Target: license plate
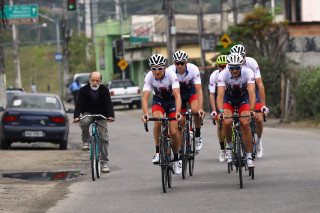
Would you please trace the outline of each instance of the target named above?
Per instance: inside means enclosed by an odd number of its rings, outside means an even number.
[[[25,136],[28,137],[43,137],[44,133],[43,135],[43,131],[25,131]]]

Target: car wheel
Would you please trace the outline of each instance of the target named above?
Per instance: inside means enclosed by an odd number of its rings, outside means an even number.
[[[61,141],[59,149],[62,150],[67,150],[68,139],[67,141],[67,139],[62,141]]]
[[[9,148],[10,148],[11,144],[10,142],[6,140],[1,137],[0,138],[0,149],[5,150]]]
[[[130,105],[129,103],[129,108],[132,109],[133,109],[133,103],[131,103]]]

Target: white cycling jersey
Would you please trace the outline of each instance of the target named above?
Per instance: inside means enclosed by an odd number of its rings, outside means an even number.
[[[209,88],[210,93],[215,93],[216,91],[216,87],[218,84],[218,82],[219,70],[216,70],[210,75]]]
[[[188,90],[188,89],[196,84],[201,84],[200,72],[198,67],[195,65],[191,63],[187,63],[186,66],[186,72],[182,75],[178,74],[177,70],[175,65],[170,65],[168,69],[173,70],[176,74],[179,80],[181,93]]]
[[[239,77],[238,78],[234,78],[231,73],[227,67],[226,69],[221,72],[220,73],[218,77],[218,86],[225,86],[226,90],[226,94],[236,98],[243,96],[247,91],[247,84],[251,83],[255,83],[255,80],[253,71],[249,68],[245,67],[241,67],[241,73]]]
[[[166,67],[165,72],[163,79],[159,80],[156,79],[151,71],[148,72],[145,78],[144,83],[143,91],[150,91],[152,87],[153,91],[153,94],[158,97],[161,98],[169,98],[173,97],[172,89],[177,88],[179,88],[179,82],[177,77],[174,71],[170,70]]]
[[[258,63],[257,62],[254,58],[250,57],[245,57],[245,63],[242,65],[245,67],[247,67],[251,69],[252,71],[253,69],[255,79],[261,78],[261,75]]]

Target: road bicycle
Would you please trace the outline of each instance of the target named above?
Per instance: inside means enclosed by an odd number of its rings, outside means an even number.
[[[176,120],[176,118],[172,117],[163,117],[159,118],[149,118],[149,121],[161,121],[162,125],[161,126],[160,145],[159,154],[159,166],[161,167],[161,171],[162,187],[164,193],[166,193],[167,189],[167,187],[171,188],[172,186],[173,161],[173,153],[171,147],[171,140],[169,134],[169,121],[172,120]],[[144,127],[147,133],[148,131],[148,126],[145,122]],[[180,122],[178,122],[179,130],[181,130],[180,126]],[[144,119],[147,119],[146,115]]]
[[[101,118],[105,120],[111,120],[100,114],[92,114],[90,115],[85,115],[80,117],[79,119],[81,120],[85,118],[86,117],[92,117],[94,118],[91,124],[92,128],[92,132],[90,136],[90,144],[89,142],[90,151],[91,169],[92,179],[94,182],[96,178],[100,178],[101,174],[101,160],[99,146],[99,134],[97,130],[97,123],[96,118]]]
[[[240,118],[250,117],[249,115],[241,116],[239,115],[237,106],[234,110],[235,110],[233,115],[228,117],[223,117],[223,115],[221,115],[219,122],[219,128],[221,128],[223,119],[233,119],[233,127],[234,141],[234,145],[232,149],[232,162],[228,164],[228,170],[229,174],[231,169],[232,171],[232,165],[236,166],[236,171],[239,175],[240,188],[243,188],[243,186],[242,167],[244,167],[245,171],[248,169],[247,164],[246,158],[246,154],[242,138],[242,134],[240,126],[241,125]],[[251,172],[252,179],[254,179],[254,168],[250,168]],[[251,118],[253,117],[252,115]]]
[[[181,148],[182,171],[182,178],[185,179],[187,171],[187,165],[189,162],[189,175],[191,176],[193,175],[194,167],[195,156],[197,153],[195,149],[195,131],[193,119],[193,116],[199,116],[199,114],[197,113],[192,113],[190,109],[186,112],[180,114],[186,116],[185,127],[183,131],[183,134]],[[201,124],[203,124],[202,117],[201,115]]]

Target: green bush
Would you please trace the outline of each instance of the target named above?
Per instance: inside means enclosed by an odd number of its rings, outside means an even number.
[[[320,86],[320,68],[313,70],[300,70],[297,74],[297,87],[293,89],[296,99],[296,111],[300,118],[306,118],[311,119],[317,122],[320,122]]]

